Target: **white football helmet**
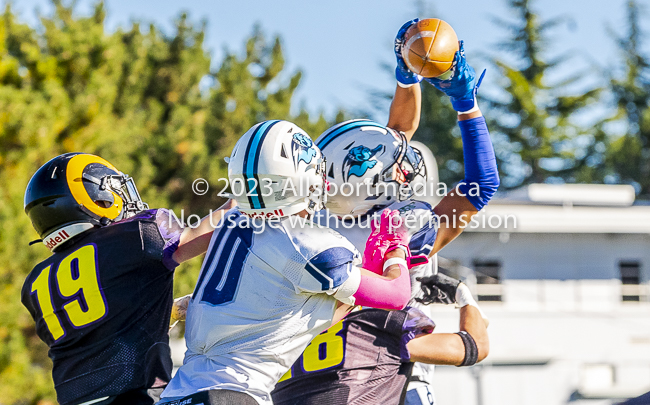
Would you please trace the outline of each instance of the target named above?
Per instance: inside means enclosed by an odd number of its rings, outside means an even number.
[[[228,161],[228,172],[232,193],[237,202],[241,212],[251,217],[267,218],[282,217],[295,214],[305,210],[312,214],[324,207],[325,195],[323,188],[325,184],[325,162],[321,152],[304,130],[289,121],[271,120],[256,124],[243,135],[236,144]]]
[[[328,159],[326,175],[329,185],[327,208],[334,214],[341,217],[349,215],[356,216],[364,215],[374,207],[382,207],[392,203],[410,198],[413,194],[410,184],[420,184],[426,181],[426,168],[419,151],[409,146],[403,134],[385,126],[369,120],[351,120],[334,126],[326,131],[317,139],[316,144]]]

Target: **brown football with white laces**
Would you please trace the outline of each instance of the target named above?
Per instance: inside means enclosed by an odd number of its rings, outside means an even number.
[[[438,77],[449,71],[452,67],[455,54],[459,49],[458,37],[452,27],[443,20],[435,18],[421,20],[414,24],[406,31],[402,48],[402,56],[409,70],[424,77]]]

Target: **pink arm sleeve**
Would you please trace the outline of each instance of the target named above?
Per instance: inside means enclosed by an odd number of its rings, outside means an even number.
[[[353,296],[355,299],[355,305],[365,306],[382,309],[399,310],[404,308],[410,299],[411,291],[410,279],[408,270],[405,265],[399,264],[401,273],[400,276],[392,280],[361,275],[361,279],[359,287],[357,291]]]

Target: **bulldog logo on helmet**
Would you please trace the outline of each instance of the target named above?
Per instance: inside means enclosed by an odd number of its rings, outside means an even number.
[[[292,140],[292,154],[294,158],[294,162],[296,169],[300,161],[304,161],[306,164],[310,164],[317,153],[314,147],[313,141],[307,135],[300,133],[294,133]]]
[[[365,146],[361,145],[350,149],[343,162],[343,174],[346,181],[353,175],[361,178],[367,171],[375,166],[378,162],[375,156],[378,152],[383,152],[384,148],[384,145],[379,145],[372,150]]]

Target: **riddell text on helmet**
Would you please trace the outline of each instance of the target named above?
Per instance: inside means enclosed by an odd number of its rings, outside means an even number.
[[[43,242],[50,250],[62,243],[70,238],[69,234],[64,230],[62,230],[57,233],[46,238]]]
[[[282,210],[283,209],[277,209],[272,212],[250,212],[242,211],[242,215],[243,214],[248,217],[253,218],[281,218],[285,216]]]

